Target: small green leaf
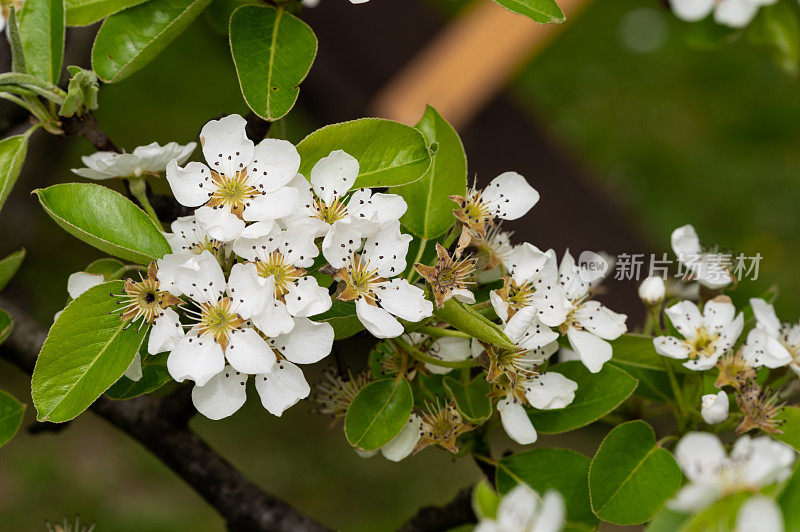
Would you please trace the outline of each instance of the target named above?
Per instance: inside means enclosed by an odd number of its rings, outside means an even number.
[[[129,200],[113,190],[99,185],[87,183],[65,183],[34,191],[47,213],[65,230],[77,238],[105,252],[121,258],[142,264],[146,264],[171,252],[171,248],[159,229],[148,215]]]
[[[481,479],[474,487],[472,493],[472,507],[475,514],[479,519],[484,519],[488,518],[492,519],[496,518],[500,498],[486,479]]]
[[[243,96],[249,107],[261,118],[272,121],[279,119],[289,112],[299,96],[299,84],[308,74],[317,52],[317,39],[309,26],[283,9],[265,5],[245,5],[236,10],[231,17],[229,35],[231,50]]]
[[[377,450],[390,441],[400,432],[408,420],[413,406],[413,395],[410,385],[404,378],[379,380],[364,387],[356,396],[349,407],[345,417],[345,434],[349,442],[356,448],[367,451]]]
[[[485,375],[479,374],[466,384],[449,376],[444,378],[444,386],[447,390],[455,399],[458,410],[467,421],[475,423],[481,423],[487,419],[492,415],[492,410],[491,401],[488,395],[491,390],[491,386],[486,380]]]
[[[6,138],[0,141],[0,208],[1,210],[10,192],[18,178],[21,172],[23,163],[26,157],[28,136],[24,134]]]
[[[800,530],[800,462],[795,467],[793,473],[778,499],[783,514],[785,530],[791,531]]]
[[[657,445],[654,430],[641,419],[617,425],[604,439],[591,463],[589,475],[590,498],[594,513],[605,521],[622,525],[640,524],[650,520],[662,506],[680,487],[683,477],[681,470],[671,453]]]
[[[92,51],[92,67],[100,79],[109,83],[121,81],[148,63],[173,41],[200,13],[211,0],[148,0],[147,2],[125,9],[106,18],[97,34]]]
[[[787,1],[783,0],[770,5],[761,6],[757,15],[748,28],[748,38],[754,44],[764,47],[774,62],[782,71],[791,76],[796,76],[800,67],[800,27],[795,9]]]
[[[558,5],[555,0],[494,0],[501,6],[512,12],[526,16],[540,24],[553,23],[563,23],[566,19],[561,9]]]
[[[101,258],[90,263],[83,271],[87,273],[98,274],[102,274],[106,281],[115,280],[119,279],[125,268],[125,265],[119,260],[112,258]]]
[[[142,370],[142,377],[139,381],[134,381],[123,376],[106,391],[106,395],[111,398],[117,400],[122,400],[129,399],[155,391],[173,380],[167,369],[167,353],[156,355],[149,355],[146,349],[147,341],[146,338],[140,351]]]
[[[374,118],[365,118],[357,120],[330,125],[311,133],[296,146],[302,160],[299,172],[308,178],[313,167],[319,160],[336,150],[342,150],[354,157],[359,163],[359,174],[354,187],[392,187],[408,184],[421,178],[427,171],[431,163],[431,159],[425,138],[420,131],[412,127],[389,120]]]
[[[664,508],[654,516],[654,517],[648,524],[646,531],[649,532],[674,532],[680,529],[681,525],[687,518],[688,515],[674,511],[668,508]]]
[[[459,302],[454,298],[447,300],[442,308],[433,310],[437,319],[444,321],[455,328],[472,336],[483,342],[505,349],[518,349],[497,326],[468,306]]]
[[[625,334],[610,342],[613,348],[613,356],[610,363],[624,371],[639,381],[635,394],[653,400],[665,402],[675,401],[673,395],[666,370],[667,359],[655,352],[652,337],[638,334]],[[685,373],[691,371],[680,365],[674,365],[676,373]],[[685,376],[676,375],[680,384]]]
[[[66,22],[68,26],[83,26],[92,24],[112,14],[122,10],[142,3],[147,0],[65,0],[66,14]]]
[[[800,407],[796,406],[784,406],[776,419],[784,421],[781,427],[782,433],[775,433],[770,435],[775,439],[789,445],[800,453]]]
[[[24,54],[24,50],[19,32],[18,17],[13,2],[9,7],[9,13],[7,23],[7,34],[12,56],[11,61],[11,71],[15,73],[29,73],[27,67]]]
[[[28,72],[41,79],[57,85],[60,76],[64,50],[65,32],[65,17],[64,0],[26,0],[19,14],[19,31]]]
[[[25,257],[26,253],[25,249],[24,248],[12,253],[0,261],[0,292],[6,286],[18,271]]]
[[[613,411],[634,392],[637,386],[637,380],[624,371],[609,364],[604,365],[603,369],[595,374],[590,373],[580,361],[568,361],[552,367],[547,371],[555,371],[576,382],[578,385],[573,402],[562,409],[550,410],[537,410],[529,412],[529,416],[538,432],[548,434],[565,432],[585,426]]]
[[[499,493],[505,494],[522,481],[542,495],[549,489],[556,489],[565,499],[568,521],[582,523],[592,526],[596,525],[597,521],[590,508],[588,478],[590,458],[569,449],[546,448],[536,448],[499,459],[496,476],[496,485]]]
[[[680,532],[698,532],[721,531],[731,531],[735,530],[735,524],[739,509],[748,498],[752,496],[752,492],[748,491],[743,491],[728,496],[718,501],[709,507],[685,521],[680,529]]]
[[[432,239],[444,233],[454,223],[453,209],[457,206],[449,197],[453,195],[465,196],[466,192],[467,172],[467,161],[462,142],[453,127],[432,107],[428,106],[421,120],[416,126],[424,135],[429,146],[437,143],[438,148],[433,157],[430,168],[422,178],[410,184],[397,188],[394,192],[402,196],[410,207],[401,219],[401,223],[412,233],[421,238]]]
[[[2,344],[9,336],[13,328],[13,318],[4,310],[0,308],[0,344]]]
[[[364,329],[363,325],[358,318],[354,302],[337,301],[333,301],[331,308],[326,312],[312,317],[309,319],[319,322],[326,322],[330,323],[334,330],[334,339],[338,340],[350,337]]]
[[[25,406],[19,402],[11,395],[4,391],[0,391],[0,447],[4,446],[16,433],[21,425],[24,416]]]
[[[67,95],[59,111],[60,116],[70,117],[76,114],[81,115],[88,111],[97,109],[98,105],[97,97],[99,90],[98,80],[96,74],[90,70],[85,70],[75,66],[69,66],[68,70],[71,76],[68,87]]]
[[[64,422],[74,418],[89,407],[92,403],[123,375],[139,348],[147,331],[146,326],[138,331],[136,325],[127,326],[120,320],[117,299],[109,295],[122,293],[124,285],[123,281],[112,281],[91,288],[68,305],[51,328],[36,362],[31,385],[33,402],[37,410],[37,419],[41,421]]]

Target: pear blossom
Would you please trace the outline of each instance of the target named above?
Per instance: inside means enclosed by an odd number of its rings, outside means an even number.
[[[463,223],[462,231],[457,250],[465,249],[473,238],[483,238],[494,224],[496,219],[509,220],[516,220],[525,215],[540,199],[539,193],[529,185],[523,176],[515,172],[506,172],[497,176],[481,191],[475,184],[467,190],[466,196],[451,196],[450,198],[460,206],[453,211],[456,218]]]
[[[626,321],[628,316],[612,311],[597,301],[590,299],[593,282],[584,281],[593,276],[584,274],[584,269],[576,264],[570,252],[566,250],[559,268],[559,282],[568,301],[570,310],[565,320],[559,327],[560,331],[566,335],[572,349],[591,373],[600,372],[604,363],[612,358],[612,347],[608,340],[614,340],[627,331]]]
[[[688,22],[698,21],[708,16],[713,10],[716,23],[735,28],[742,28],[750,23],[761,6],[774,4],[777,0],[669,0],[671,8],[677,17]]]
[[[475,529],[475,532],[559,532],[563,528],[565,521],[566,509],[564,500],[560,493],[554,490],[549,490],[541,497],[524,483],[520,483],[510,491],[500,500],[495,518],[482,518]]]
[[[655,305],[661,302],[665,298],[666,287],[663,278],[659,276],[649,276],[640,285],[638,289],[638,295],[643,302],[648,305]]]
[[[674,230],[671,236],[671,246],[678,259],[683,265],[701,285],[711,289],[718,289],[723,288],[731,283],[733,278],[730,272],[726,267],[724,258],[720,253],[703,250],[697,234],[693,226],[688,224]]]
[[[751,298],[750,304],[757,322],[756,327],[749,332],[745,343],[741,351],[743,358],[753,367],[765,366],[769,368],[778,368],[788,364],[795,373],[800,375],[800,324],[782,324],[778,319],[773,306],[760,298]]]
[[[729,412],[729,399],[726,391],[720,391],[716,394],[707,394],[702,396],[701,401],[701,415],[704,421],[708,424],[713,425],[722,423],[727,420]]]
[[[549,410],[563,408],[572,403],[578,386],[575,382],[554,371],[537,374],[529,378],[518,379],[513,388],[509,390],[505,398],[499,401],[496,408],[500,414],[502,424],[507,434],[516,442],[523,445],[534,443],[537,439],[537,433],[524,407],[524,402],[539,410]]]
[[[135,148],[132,153],[119,153],[111,151],[100,151],[80,159],[86,167],[72,170],[75,174],[88,179],[102,180],[120,177],[139,177],[145,174],[157,174],[164,172],[169,162],[175,160],[178,164],[182,164],[189,158],[196,148],[196,143],[192,142],[182,146],[174,141],[162,146],[153,141],[153,143]]]
[[[182,295],[177,287],[175,279],[177,269],[191,259],[206,250],[219,260],[226,258],[230,255],[230,245],[211,237],[193,214],[189,216],[179,217],[171,224],[172,233],[166,231],[164,235],[173,252],[157,260],[158,272],[158,277],[162,287],[175,295]],[[265,222],[258,222],[255,226]]]
[[[740,437],[734,444],[729,457],[726,453],[724,447],[717,436],[709,433],[690,432],[679,441],[675,449],[675,457],[688,481],[667,505],[674,510],[689,513],[698,512],[725,496],[740,492],[758,491],[763,487],[783,481],[791,475],[796,453],[789,447],[767,436],[752,438],[746,435]]]
[[[753,495],[738,509],[735,527],[735,532],[784,532],[784,523],[782,514],[780,508],[774,499],[763,495]]]
[[[259,329],[269,336],[290,333],[294,323],[293,317],[307,317],[328,311],[333,303],[326,287],[320,287],[314,277],[307,275],[305,268],[311,266],[315,257],[320,253],[314,241],[314,228],[308,225],[293,225],[286,229],[262,221],[247,227],[242,235],[233,244],[234,253],[254,264],[260,278],[270,279],[274,287],[272,297],[262,313],[253,317],[253,321]]]
[[[354,300],[358,318],[370,333],[379,338],[398,337],[405,329],[398,319],[415,322],[432,315],[434,305],[425,298],[423,290],[404,279],[395,277],[403,273],[406,268],[406,256],[411,236],[400,232],[400,222],[387,223],[376,234],[365,239],[362,247],[361,220],[351,219],[338,221],[326,237],[329,242],[327,248],[323,242],[323,255],[335,272],[333,277],[340,281],[340,289],[337,294],[338,299],[346,301]]]
[[[75,272],[68,277],[67,288],[70,298],[76,299],[89,289],[105,282],[105,276],[102,274],[96,274],[80,271],[82,272]]]
[[[682,366],[697,371],[703,371],[712,368],[725,353],[732,348],[742,331],[744,323],[742,313],[736,314],[736,310],[730,299],[724,296],[720,296],[706,302],[701,315],[696,305],[689,301],[681,301],[668,308],[665,312],[684,339],[668,336],[659,336],[653,339],[655,349],[659,354],[671,358],[683,360],[688,359]]]
[[[194,214],[198,222],[209,236],[221,242],[231,241],[242,233],[247,221],[272,220],[288,216],[297,210],[298,193],[294,187],[285,186],[295,177],[300,164],[300,155],[289,141],[268,138],[255,145],[245,134],[246,120],[238,115],[230,115],[218,120],[213,120],[204,125],[200,133],[201,146],[207,165],[200,162],[190,162],[183,168],[175,158],[167,165],[166,176],[176,200],[187,207],[198,207]]]
[[[422,436],[422,419],[417,413],[412,413],[405,425],[395,437],[377,451],[364,451],[356,449],[357,453],[364,458],[368,458],[373,456],[379,452],[387,459],[394,462],[398,462],[411,455]]]

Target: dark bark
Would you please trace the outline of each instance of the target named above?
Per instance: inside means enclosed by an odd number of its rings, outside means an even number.
[[[114,144],[98,124],[91,112],[81,116],[66,117],[61,120],[62,126],[65,136],[77,136],[82,137],[89,141],[98,151],[108,151],[121,152],[120,148]]]
[[[159,398],[144,396],[124,401],[115,401],[102,396],[91,407],[92,411],[139,442],[179,476],[221,514],[230,531],[256,531],[315,532],[329,530],[282,500],[263,491],[212,449],[188,427],[188,421],[195,412],[189,396],[190,388],[185,386],[170,396]],[[40,325],[7,301],[1,303],[14,319],[14,328],[10,336],[0,348],[0,355],[18,366],[27,373],[32,373],[37,357],[47,333]]]
[[[415,515],[400,528],[398,532],[441,532],[462,525],[476,522],[476,517],[471,506],[471,487],[460,491],[453,500],[442,506],[429,506],[421,508]]]

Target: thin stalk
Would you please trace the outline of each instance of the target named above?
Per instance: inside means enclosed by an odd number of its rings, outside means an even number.
[[[439,327],[427,326],[422,326],[415,329],[415,332],[423,333],[435,338],[446,337],[456,337],[469,339],[473,336],[458,330],[452,329],[447,329]]]
[[[682,425],[686,421],[687,413],[682,390],[681,390],[675,374],[674,369],[669,361],[665,361],[665,367],[673,394],[676,402],[678,422]]]
[[[422,352],[404,340],[398,337],[390,340],[392,342],[403,351],[412,357],[422,362],[449,368],[464,368],[472,366],[476,364],[470,359],[462,361],[447,361],[432,357]]]
[[[140,177],[133,177],[128,179],[129,189],[131,193],[137,200],[148,215],[155,223],[160,230],[164,229],[162,224],[147,197],[146,190],[146,183],[144,177],[138,176]]]
[[[410,270],[407,279],[410,284],[412,284],[419,278],[419,274],[413,265],[420,262],[429,241],[430,240],[422,238],[420,242],[419,248],[415,258],[410,264]]]

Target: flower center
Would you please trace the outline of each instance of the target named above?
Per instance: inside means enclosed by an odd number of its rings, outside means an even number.
[[[256,268],[259,276],[266,278],[273,276],[275,282],[274,295],[276,299],[282,299],[288,291],[288,285],[306,274],[305,270],[286,263],[282,254],[277,251],[273,251],[269,256],[267,260],[256,259]]]
[[[212,239],[207,237],[203,237],[203,240],[198,242],[194,244],[187,249],[192,253],[198,255],[204,251],[208,251],[216,256],[222,246],[222,243],[216,239]]]
[[[697,359],[703,357],[708,357],[713,355],[715,351],[714,342],[719,338],[719,334],[715,333],[710,333],[705,326],[703,326],[697,330],[695,338],[689,342],[690,351],[689,356],[690,359]]]
[[[316,198],[314,199],[313,208],[315,212],[314,216],[324,221],[329,224],[333,224],[334,222],[343,218],[347,215],[347,209],[342,197],[340,197],[335,199],[330,206],[320,199]]]
[[[110,294],[114,297],[120,297],[118,304],[122,304],[122,308],[114,312],[119,312],[123,322],[128,321],[133,322],[143,317],[142,323],[153,323],[165,308],[181,303],[179,299],[166,292],[159,290],[159,282],[156,277],[157,273],[154,262],[148,269],[148,277],[136,282],[131,279],[126,279],[124,287],[124,294]]]
[[[531,305],[531,298],[535,290],[530,283],[523,283],[522,285],[518,285],[513,279],[509,279],[506,289],[506,301],[514,312]]]
[[[222,174],[212,171],[212,179],[215,189],[211,195],[207,205],[213,207],[227,205],[232,213],[240,217],[248,201],[259,195],[259,191],[248,183],[246,169],[236,172],[232,177],[226,174]]]
[[[232,301],[229,297],[225,297],[214,303],[199,303],[200,310],[198,323],[196,328],[200,336],[209,335],[213,337],[215,341],[225,349],[232,331],[242,326],[246,322],[240,316],[231,309]]]
[[[376,300],[376,290],[378,285],[387,280],[378,276],[376,268],[370,268],[369,261],[362,261],[358,254],[354,254],[351,264],[347,268],[343,268],[338,271],[335,277],[345,282],[345,289],[337,296],[341,300],[354,300],[363,297],[371,304],[375,304]]]

